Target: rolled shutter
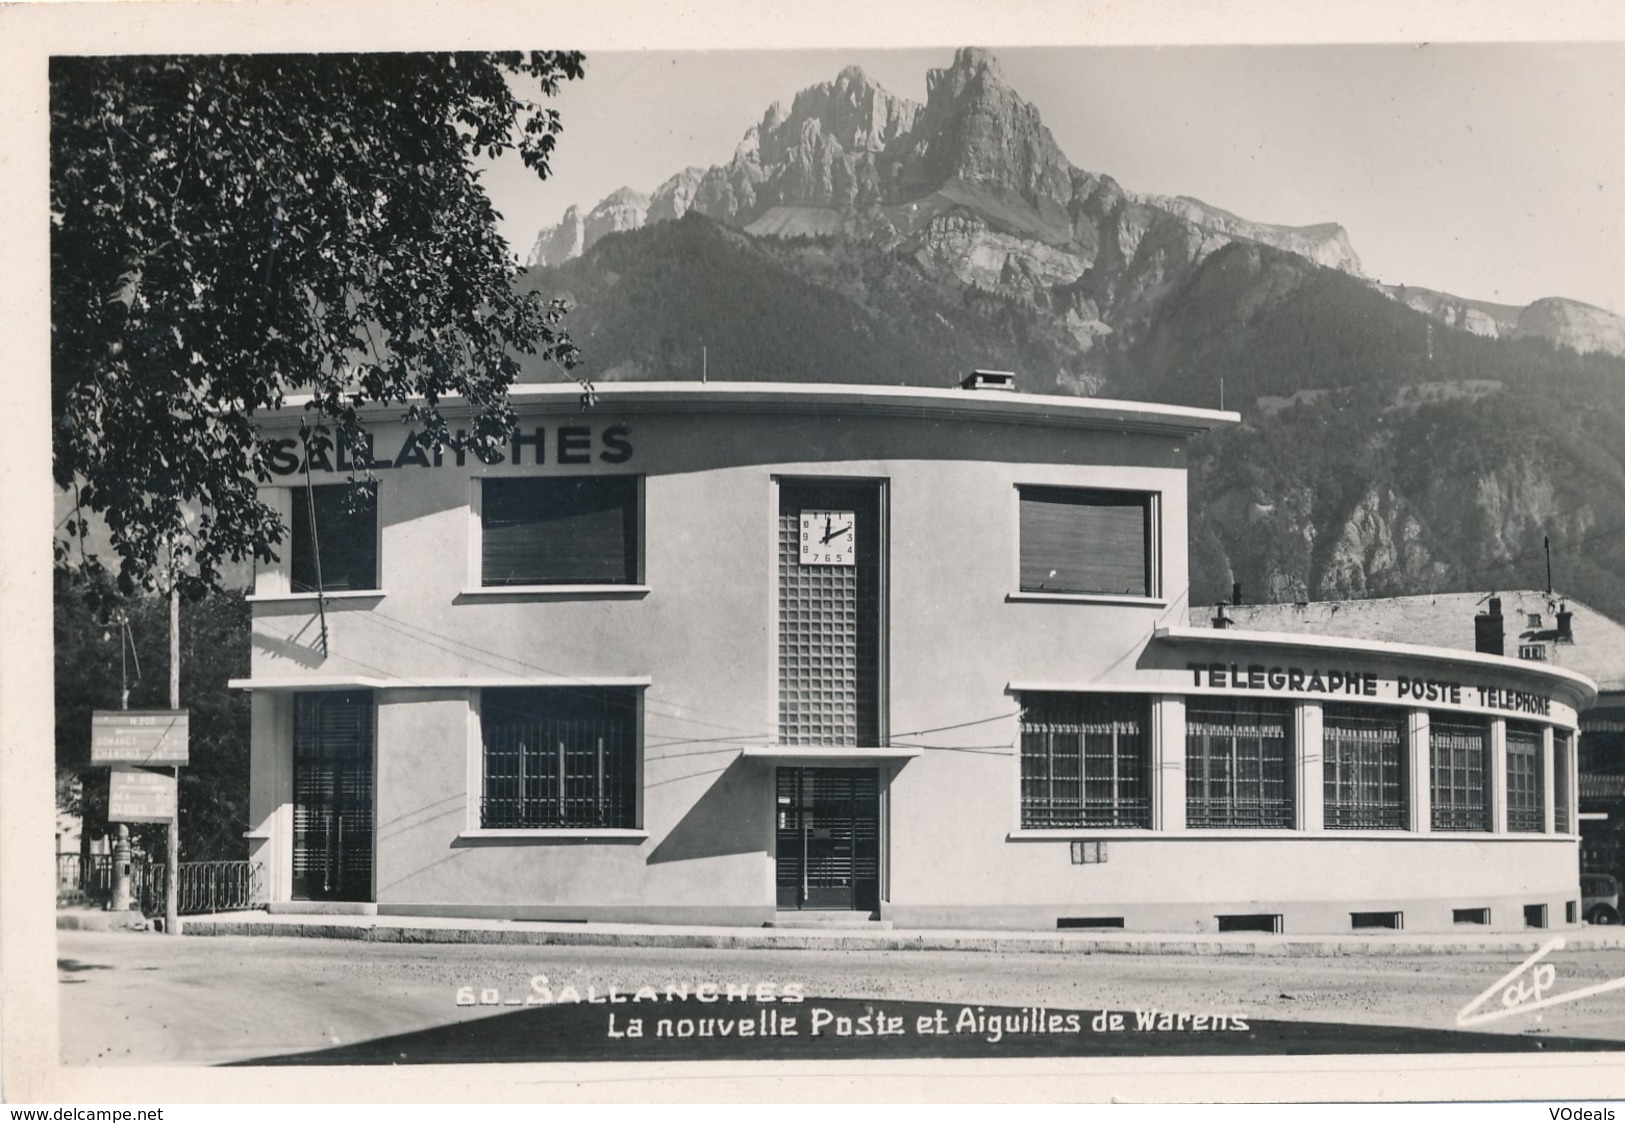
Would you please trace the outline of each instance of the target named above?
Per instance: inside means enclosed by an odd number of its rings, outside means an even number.
[[[629,476],[485,480],[482,501],[482,582],[483,586],[566,584],[629,584],[637,581],[637,479]]]
[[[1151,595],[1149,554],[1150,532],[1150,499],[1144,494],[1033,487],[1020,489],[1021,591],[1144,596]]]

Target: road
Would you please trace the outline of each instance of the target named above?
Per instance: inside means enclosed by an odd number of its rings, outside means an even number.
[[[1258,956],[717,950],[390,944],[277,937],[162,937],[152,933],[58,932],[64,1064],[165,1064],[417,1062],[434,1060],[681,1059],[690,1056],[881,1056],[1058,1055],[1259,1052],[1391,1052],[1602,1047],[1625,1049],[1625,987],[1481,1023],[1471,1037],[1454,1028],[1457,1013],[1519,964],[1524,954],[1285,958]],[[1625,950],[1560,949],[1546,957],[1545,997],[1625,978]],[[712,1034],[747,1034],[737,1023],[751,1019],[751,1040],[675,1040],[683,1018],[699,1026],[709,1016]],[[1153,1009],[1208,1018],[1135,1033],[1135,1012]],[[892,1035],[838,1034],[841,1017],[859,1019],[865,1011],[902,1031]],[[1126,1033],[1090,1034],[1088,1023],[1101,1011],[1125,1013]],[[976,1018],[1032,1007],[1046,1011],[991,1031]],[[760,984],[806,996],[800,1004],[757,1001]],[[968,1017],[958,1034],[927,1032],[938,1009],[948,1025]],[[645,1023],[645,1040],[614,1038],[637,1016]],[[647,985],[646,1001],[601,1005],[572,999],[634,998]],[[728,985],[751,987],[750,1001],[726,1001]],[[700,1004],[701,984],[714,984],[723,1000]],[[1499,988],[1477,1012],[1505,1009]],[[1065,1013],[1079,1011],[1082,1033],[1066,1031]],[[687,1001],[671,1001],[668,984],[690,988]],[[809,1032],[817,1016],[827,1018],[816,1040]],[[656,1039],[660,1018],[669,1020],[667,1038]],[[1051,1032],[1034,1028],[1061,1013]],[[785,1037],[782,1017],[800,1019]],[[780,1017],[777,1039],[767,1021]]]

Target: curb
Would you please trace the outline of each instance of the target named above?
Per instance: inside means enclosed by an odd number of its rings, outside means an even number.
[[[825,933],[770,934],[748,930],[730,933],[672,931],[659,933],[439,927],[211,920],[187,920],[183,935],[321,938],[378,943],[617,947],[737,950],[945,951],[1074,954],[1169,955],[1231,955],[1320,958],[1381,954],[1400,955],[1527,954],[1538,950],[1553,937],[1455,942],[1371,939],[1331,940],[1197,940],[1172,936],[1104,940],[1094,937],[1033,934]],[[1624,934],[1566,940],[1576,949],[1625,949]]]

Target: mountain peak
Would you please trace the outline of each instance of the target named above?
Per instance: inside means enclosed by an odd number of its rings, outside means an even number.
[[[997,81],[1003,81],[1002,71],[997,59],[991,52],[984,48],[971,46],[960,48],[956,53],[952,69],[977,77],[987,74]]]
[[[957,50],[952,67],[931,70],[927,76],[927,101],[916,130],[909,159],[905,163],[904,181],[924,191],[955,179],[1014,193],[1045,215],[1053,218],[1071,195],[1072,167],[1041,120],[1038,110],[1004,83],[997,59],[984,48],[968,47]]]

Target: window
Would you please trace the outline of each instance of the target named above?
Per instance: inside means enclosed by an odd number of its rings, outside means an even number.
[[[1193,827],[1220,828],[1293,828],[1294,812],[1291,794],[1292,710],[1288,705],[1236,700],[1191,700],[1187,704],[1187,825]]]
[[[1053,829],[1096,827],[1147,827],[1151,824],[1148,769],[1148,700],[1143,697],[1081,694],[1034,693],[1022,695],[1021,725],[1022,829]]]
[[[639,578],[639,479],[633,475],[488,479],[481,484],[481,584],[485,586],[636,584]]]
[[[1407,825],[1404,774],[1404,714],[1375,707],[1328,705],[1323,710],[1324,746],[1323,782],[1325,827],[1336,829],[1404,829]]]
[[[1155,559],[1155,497],[1149,494],[1032,486],[1019,488],[1020,524],[1020,586],[1021,592],[1150,597],[1158,595]]]
[[[1570,819],[1570,777],[1572,766],[1572,739],[1568,731],[1554,731],[1553,775],[1554,817],[1554,831],[1558,833],[1570,833],[1573,828]]]
[[[1542,754],[1542,730],[1538,727],[1508,722],[1506,728],[1506,783],[1507,831],[1540,832],[1544,830]]]
[[[378,547],[376,494],[354,492],[348,484],[291,489],[291,590],[296,593],[324,591],[377,590]]]
[[[480,716],[483,747],[483,785],[480,824],[485,829],[569,828],[636,828],[639,761],[639,692],[633,688],[584,687],[487,689],[481,693]]]
[[[1429,715],[1432,829],[1438,831],[1489,831],[1490,819],[1485,777],[1488,746],[1488,728],[1482,721],[1449,720],[1436,715]]]

